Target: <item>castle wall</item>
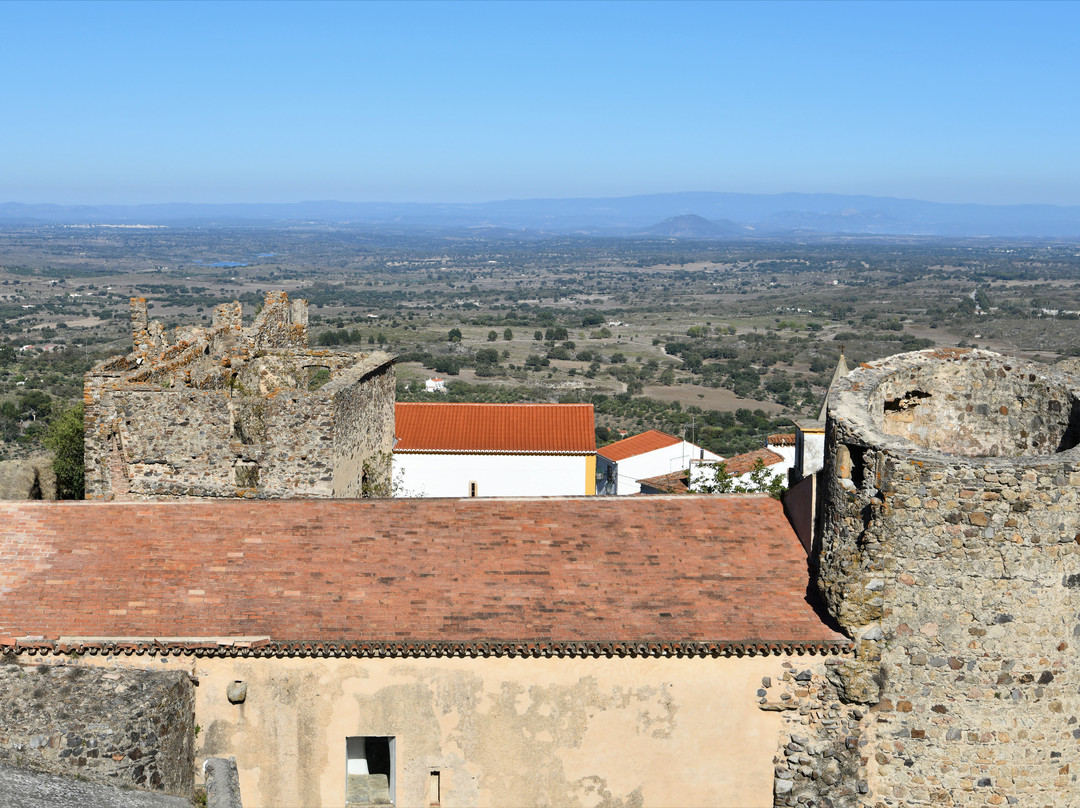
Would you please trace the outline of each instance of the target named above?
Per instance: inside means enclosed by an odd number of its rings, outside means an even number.
[[[855,805],[1075,805],[1080,791],[1080,667],[1075,660],[1080,638],[1080,382],[1047,368],[980,351],[929,351],[898,356],[857,370],[839,382],[830,397],[818,583],[834,616],[856,642],[858,660],[833,667],[830,679],[846,701],[869,706],[861,726],[867,790]]]
[[[36,771],[63,775],[101,784],[151,789],[190,798],[194,783],[195,696],[192,680],[184,671],[148,671],[125,668],[105,670],[83,666],[0,664],[0,762]]]
[[[145,300],[132,299],[133,353],[104,361],[87,374],[84,391],[86,488],[87,499],[143,499],[177,497],[253,497],[264,498],[356,496],[389,490],[389,454],[392,449],[394,374],[391,356],[383,353],[355,354],[307,349],[307,302],[289,300],[283,293],[270,293],[252,328],[243,329],[239,303],[217,307],[211,329],[176,329],[170,340],[158,322],[147,322]]]
[[[391,496],[390,467],[394,436],[396,379],[391,365],[384,365],[368,372],[357,371],[346,374],[334,385],[332,496],[337,497]]]

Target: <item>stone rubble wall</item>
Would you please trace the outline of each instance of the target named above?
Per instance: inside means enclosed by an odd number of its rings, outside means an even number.
[[[150,672],[128,668],[103,669],[69,665],[23,665],[3,662],[0,673],[0,763],[28,770],[68,776],[99,784],[142,788],[190,798],[194,785],[195,698],[193,681],[181,671]]]
[[[986,352],[955,350],[902,355],[853,372],[833,390],[828,421],[821,546],[816,561],[818,585],[833,616],[856,642],[856,660],[841,661],[829,677],[844,701],[868,706],[861,723],[866,749],[868,790],[860,805],[977,805],[1072,806],[1080,801],[1080,668],[1076,661],[1080,633],[1080,382],[1043,366],[1030,365]],[[905,408],[925,408],[925,413],[905,416]],[[998,384],[1017,396],[1005,402]],[[905,433],[896,415],[906,418],[912,432]]]
[[[361,496],[360,473],[368,466],[373,490],[389,490],[390,465],[379,460],[392,451],[394,376],[392,357],[384,353],[358,354],[308,349],[306,301],[289,301],[284,292],[269,293],[253,327],[243,329],[240,303],[217,306],[211,328],[178,328],[169,340],[158,323],[147,321],[145,300],[132,299],[134,353],[104,361],[87,374],[84,391],[86,488],[87,499],[151,499],[175,497],[252,497],[259,498]]]
[[[396,379],[391,366],[386,365],[366,375],[354,374],[355,378],[344,374],[339,388],[335,389],[332,433],[334,437],[333,478],[333,497],[391,496],[391,463],[394,440]]]
[[[787,661],[783,666],[789,669],[775,682],[769,677],[764,677],[758,693],[760,709],[783,712],[784,724],[779,749],[774,759],[774,808],[808,805],[824,808],[855,808],[869,789],[866,779],[866,762],[863,752],[867,743],[860,723],[866,712],[864,708],[844,704],[826,674],[827,667],[833,667],[839,660],[827,660],[803,669]]]

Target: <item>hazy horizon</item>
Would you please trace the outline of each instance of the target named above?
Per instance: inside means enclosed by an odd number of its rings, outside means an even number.
[[[865,195],[945,203],[1080,205],[1080,116],[1071,86],[1080,64],[1072,36],[1080,20],[1080,4],[1044,2],[497,3],[9,2],[2,4],[7,39],[0,64],[13,79],[0,91],[6,118],[0,126],[0,200],[29,204],[272,204],[308,201],[465,204],[511,200],[600,198],[690,192]]]
[[[1080,207],[1080,203],[1020,202],[991,203],[974,200],[964,200],[953,202],[942,202],[938,200],[882,194],[849,194],[833,192],[798,191],[782,191],[758,193],[735,190],[699,190],[695,191],[664,191],[635,194],[585,196],[548,196],[489,198],[462,201],[447,199],[426,200],[406,199],[395,201],[384,199],[363,200],[304,198],[276,200],[228,199],[220,201],[210,201],[199,199],[167,199],[151,202],[135,202],[123,200],[112,202],[76,202],[68,203],[51,201],[29,202],[18,199],[0,199],[0,205],[53,206],[60,207],[125,207],[180,206],[257,206],[340,205],[435,206],[480,206],[506,203],[594,201],[601,200],[627,200],[646,197],[696,195],[754,196],[765,198],[786,196],[827,197],[862,197],[872,200],[887,200],[938,205],[975,205],[995,208],[1038,206],[1069,208]]]

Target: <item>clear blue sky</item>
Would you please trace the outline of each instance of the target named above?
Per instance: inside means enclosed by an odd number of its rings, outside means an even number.
[[[1080,203],[1080,2],[1043,3],[819,2],[421,3],[0,2],[0,201],[90,203],[184,201],[474,201],[509,198],[623,195],[668,191],[807,192],[865,193],[946,201]]]

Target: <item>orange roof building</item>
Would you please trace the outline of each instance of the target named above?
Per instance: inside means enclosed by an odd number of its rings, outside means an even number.
[[[399,496],[467,497],[478,496],[546,496],[587,495],[595,493],[596,455],[593,406],[589,404],[501,404],[397,403],[395,408],[394,493]]]
[[[650,430],[602,447],[597,451],[598,493],[605,494],[627,495],[641,493],[640,480],[667,475],[689,469],[692,461],[720,461],[721,457],[689,442],[657,430]]]
[[[5,713],[6,747],[25,738],[70,736],[68,716],[52,719],[72,680],[105,667],[103,692],[113,698],[135,669],[178,672],[197,682],[183,710],[180,697],[146,707],[167,721],[185,720],[195,772],[208,757],[233,757],[245,807],[395,804],[401,806],[498,806],[594,804],[595,782],[612,795],[604,804],[663,806],[771,805],[787,681],[804,669],[823,672],[825,657],[847,657],[853,645],[825,622],[808,592],[807,558],[777,501],[759,495],[664,497],[515,499],[66,502],[0,502],[0,644],[10,676],[42,694],[18,703],[33,722]],[[26,741],[24,759],[99,778],[123,754],[58,758],[54,746]],[[103,750],[116,739],[88,721],[78,741]],[[138,754],[162,748],[141,737]],[[116,772],[132,778],[138,758]]]

